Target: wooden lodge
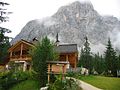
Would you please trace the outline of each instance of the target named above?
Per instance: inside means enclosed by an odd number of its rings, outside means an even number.
[[[63,45],[59,45],[55,47],[55,49],[59,54],[59,61],[68,61],[70,65],[70,67],[75,68],[76,68],[78,60],[78,53],[77,48],[77,44],[61,44]]]
[[[9,62],[19,63],[22,70],[23,68],[23,71],[28,70],[31,68],[31,61],[32,59],[28,52],[32,46],[33,48],[34,46],[34,44],[29,42],[22,39],[22,40],[19,41],[15,44],[10,47],[8,51],[9,53],[9,58],[10,58]],[[77,68],[76,67],[78,60],[78,55],[77,44],[65,44],[61,45],[56,45],[55,48],[56,52],[60,53],[59,54],[59,61],[65,61],[69,62],[69,66],[73,68]]]
[[[29,70],[31,66],[31,64],[30,64],[32,59],[28,52],[32,46],[33,47],[35,46],[33,44],[22,39],[22,40],[19,41],[15,44],[10,47],[8,51],[9,52],[9,56],[10,60],[9,59],[10,62],[19,63],[21,67],[21,70],[22,68],[24,72],[27,68]]]

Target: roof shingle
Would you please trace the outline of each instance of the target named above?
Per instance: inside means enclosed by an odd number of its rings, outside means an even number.
[[[56,52],[61,53],[69,53],[78,52],[77,48],[77,44],[64,44],[62,45],[56,46],[55,48]]]

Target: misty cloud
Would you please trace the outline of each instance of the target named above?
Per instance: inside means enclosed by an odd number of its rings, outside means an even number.
[[[54,18],[50,17],[45,17],[47,18],[40,19],[36,21],[40,24],[43,24],[44,26],[49,27],[55,24],[57,24],[57,22]]]
[[[105,50],[105,45],[104,45],[100,43],[99,43],[95,45],[90,45],[91,49],[91,52],[95,54],[97,54],[99,51],[99,54],[103,54]]]
[[[109,32],[109,34],[112,44],[115,49],[120,50],[120,30],[117,28],[116,27],[113,31]]]

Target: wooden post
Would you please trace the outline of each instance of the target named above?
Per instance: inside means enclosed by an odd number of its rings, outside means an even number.
[[[24,44],[21,44],[20,55],[20,57],[22,57],[23,45]]]
[[[75,62],[74,66],[75,64],[74,68],[76,69],[78,57],[77,53],[75,53]]]
[[[63,63],[62,68],[62,80],[64,80],[64,73],[65,73],[64,69],[65,65]]]
[[[66,55],[66,61],[68,61],[68,55]]]
[[[10,57],[12,57],[12,52],[10,52]]]
[[[75,61],[74,67],[76,70],[76,59]]]
[[[23,67],[23,71],[26,71],[27,64],[28,63],[24,62]]]
[[[49,63],[48,66],[48,85],[50,81],[50,68],[51,68]]]

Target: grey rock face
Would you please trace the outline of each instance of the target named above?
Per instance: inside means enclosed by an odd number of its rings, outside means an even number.
[[[40,39],[45,36],[47,35],[49,37],[55,40],[55,37],[58,32],[59,34],[59,38],[62,43],[76,43],[79,45],[77,46],[82,46],[84,42],[84,37],[87,36],[91,44],[91,47],[93,47],[93,49],[95,44],[96,49],[95,49],[96,51],[100,49],[102,44],[102,49],[107,42],[108,38],[112,36],[113,35],[111,35],[114,30],[114,32],[116,31],[120,32],[120,22],[116,17],[110,16],[102,16],[97,13],[94,9],[91,3],[81,3],[77,1],[69,5],[61,7],[54,15],[45,19],[41,20],[33,20],[27,23],[21,31],[11,42],[13,44],[17,41],[21,39],[27,40],[30,41],[35,37],[39,38]],[[94,49],[93,50],[94,52]]]

